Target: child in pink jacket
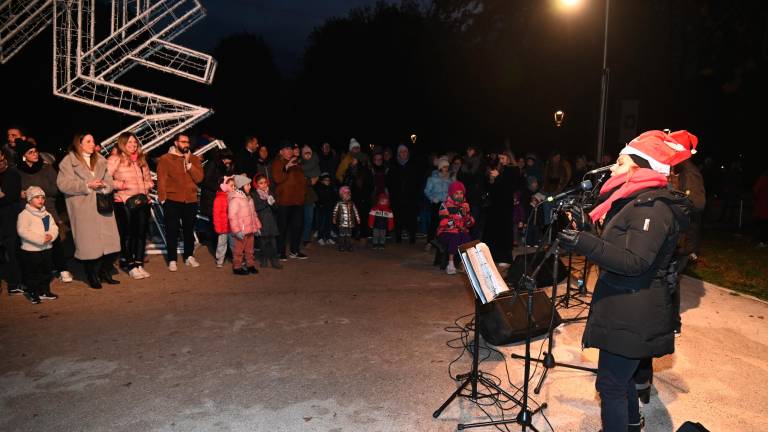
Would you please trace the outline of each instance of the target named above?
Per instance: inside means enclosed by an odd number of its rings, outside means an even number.
[[[254,202],[250,195],[251,180],[244,175],[234,175],[234,189],[228,193],[228,211],[229,229],[234,239],[233,252],[233,272],[238,275],[246,275],[250,273],[258,273],[255,263],[254,252],[254,241],[255,235],[260,233],[261,223],[256,212]],[[244,259],[248,269],[243,268]]]

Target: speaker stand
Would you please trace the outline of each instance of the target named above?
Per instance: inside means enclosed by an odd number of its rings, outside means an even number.
[[[479,369],[479,333],[477,326],[480,304],[480,300],[475,298],[475,316],[474,320],[472,350],[473,358],[471,371],[465,374],[457,375],[456,380],[465,380],[433,414],[433,418],[438,418],[446,407],[457,397],[464,397],[476,402],[478,399],[495,396],[493,395],[480,395],[477,389],[478,383],[494,391],[496,395],[502,395],[522,408],[514,419],[500,420],[471,423],[459,423],[456,429],[461,430],[478,427],[505,425],[514,423],[519,424],[524,432],[528,429],[538,432],[532,423],[533,416],[548,406],[544,403],[534,410],[530,410],[528,406],[528,386],[530,370],[530,361],[525,361],[525,380],[522,400],[518,399],[500,387],[492,380],[484,376]],[[526,355],[530,360],[530,352],[532,317],[532,306],[533,290],[532,287],[529,291],[528,306],[528,331],[526,339]],[[469,392],[464,391],[469,387]]]
[[[527,362],[533,361],[542,364],[545,368],[538,383],[534,390],[534,394],[539,394],[549,370],[557,366],[596,373],[597,369],[582,366],[556,362],[553,354],[554,332],[554,319],[549,324],[548,339],[548,351],[544,353],[544,359],[530,359],[527,351],[525,357],[517,354],[512,354],[511,358],[523,359]],[[535,281],[535,276],[539,272],[550,255],[554,255],[552,274],[553,274],[553,281],[551,299],[552,314],[556,314],[557,298],[557,281],[559,257],[559,240],[555,239],[552,243],[543,260],[534,271],[533,274],[527,277],[530,282]]]

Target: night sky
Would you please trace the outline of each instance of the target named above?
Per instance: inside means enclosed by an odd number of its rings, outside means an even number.
[[[208,12],[206,18],[180,36],[179,40],[188,44],[194,48],[209,52],[221,38],[229,34],[240,31],[255,33],[261,35],[274,51],[276,63],[284,75],[292,76],[296,71],[296,64],[302,54],[309,35],[314,28],[323,24],[328,18],[346,16],[351,9],[375,4],[376,0],[202,0]]]

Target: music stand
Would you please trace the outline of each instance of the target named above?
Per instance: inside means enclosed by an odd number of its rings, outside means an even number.
[[[488,397],[478,395],[477,386],[478,382],[504,396],[522,409],[514,419],[499,420],[466,424],[458,423],[458,430],[479,427],[501,425],[515,423],[519,424],[524,432],[529,428],[535,432],[539,432],[532,424],[533,415],[546,408],[547,404],[543,403],[533,411],[528,409],[528,385],[530,374],[530,361],[525,362],[525,371],[522,400],[518,399],[503,389],[492,380],[484,376],[479,369],[479,333],[477,326],[480,305],[491,301],[500,293],[509,289],[498,271],[486,245],[478,241],[473,241],[459,246],[458,250],[466,272],[465,282],[471,286],[475,299],[475,320],[472,351],[473,356],[471,372],[459,375],[455,379],[464,381],[433,414],[433,418],[438,418],[444,409],[455,399],[460,396],[476,401],[481,397]],[[526,358],[530,360],[530,349],[531,339],[533,288],[529,286],[527,313]],[[466,394],[465,389],[471,385],[471,391]]]

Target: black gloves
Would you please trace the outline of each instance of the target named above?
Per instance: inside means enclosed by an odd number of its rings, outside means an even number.
[[[574,250],[578,243],[581,232],[576,230],[568,229],[564,229],[558,233],[559,246],[567,250]]]

